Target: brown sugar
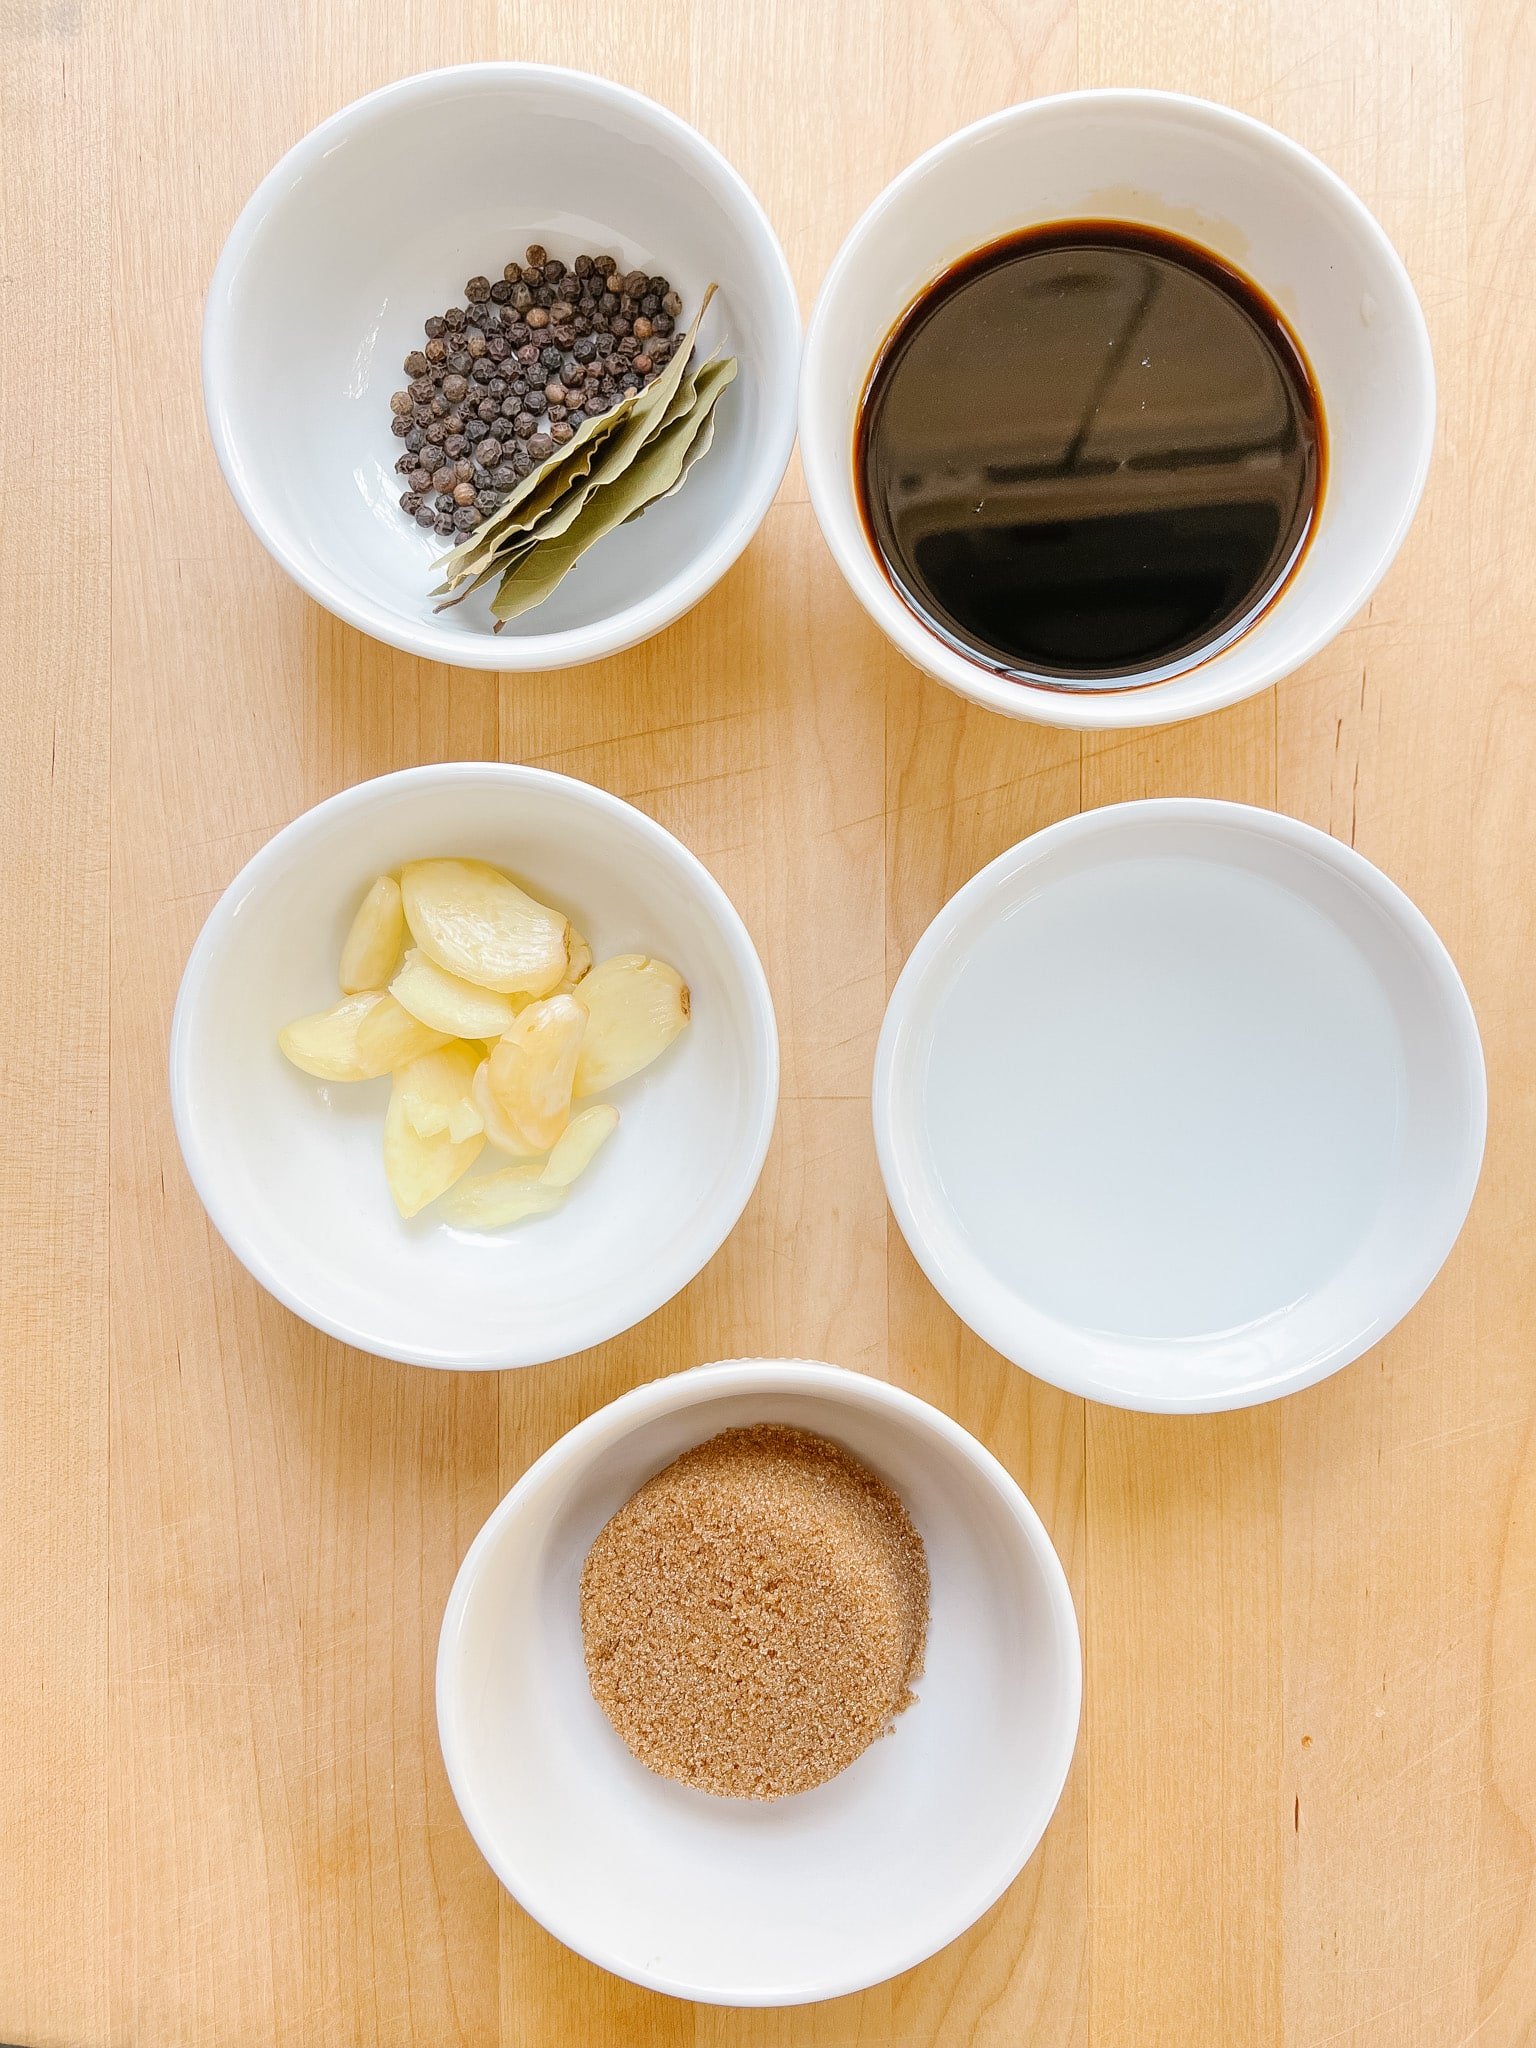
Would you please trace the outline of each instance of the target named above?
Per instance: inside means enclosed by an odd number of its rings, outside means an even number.
[[[912,1700],[911,1681],[920,1673],[927,1627],[929,1576],[924,1546],[902,1503],[881,1479],[828,1439],[797,1429],[769,1424],[727,1430],[682,1455],[643,1485],[600,1532],[584,1564],[579,1598],[587,1670],[594,1695],[633,1754],[652,1771],[716,1795],[770,1800],[806,1790],[845,1770]]]

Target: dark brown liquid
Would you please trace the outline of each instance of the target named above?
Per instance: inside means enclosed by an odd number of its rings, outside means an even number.
[[[1304,550],[1320,500],[1325,461],[1322,413],[1303,353],[1280,313],[1256,288],[1209,253],[1171,233],[1095,220],[1031,229],[970,254],[904,314],[877,359],[859,415],[855,461],[866,527],[902,599],[944,640],[1008,678],[1066,688],[1152,682],[1236,639],[1275,596]]]

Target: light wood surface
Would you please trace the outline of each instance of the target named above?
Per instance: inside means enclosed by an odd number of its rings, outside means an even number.
[[[1519,0],[694,0],[491,0],[471,8],[418,0],[8,0],[0,10],[0,617],[5,664],[3,987],[6,1111],[0,1178],[0,2040],[74,2048],[292,2044],[891,2048],[1513,2048],[1536,2041],[1536,1375],[1532,1362],[1536,643],[1536,15]],[[1426,305],[1440,374],[1441,444],[1418,526],[1369,611],[1305,671],[1251,704],[1174,731],[1086,741],[973,713],[895,658],[846,593],[820,541],[796,466],[747,557],[695,613],[648,646],[578,674],[497,681],[396,656],[318,612],[263,555],[222,488],[203,429],[196,364],[202,294],[223,235],[262,172],[319,117],[392,76],[461,58],[537,56],[610,73],[694,119],[759,191],[808,302],[843,232],[888,177],[947,130],[1015,99],[1082,84],[1153,83],[1231,100],[1309,144],[1364,194],[1402,250]],[[443,1599],[472,1532],[529,1461],[581,1415],[657,1372],[740,1351],[820,1355],[915,1387],[984,1438],[1034,1499],[1068,1564],[1089,1673],[1077,1765],[1042,1851],[980,1926],[920,1970],[866,1995],[787,2015],[711,2012],[638,1991],[573,1958],[501,1895],[456,1815],[435,1748],[430,1675]],[[1081,807],[1155,794],[1215,794],[1279,807],[1350,840],[1413,893],[1464,969],[1490,1057],[1490,1151],[1470,1226],[1430,1296],[1380,1349],[1320,1388],[1258,1413],[1192,1422],[1121,1415],[1039,1387],[966,1334],[922,1280],[887,1216],[868,1127],[871,1052],[890,982],[953,888],[1017,837]],[[640,1330],[595,1354],[521,1375],[441,1376],[349,1355],[267,1300],[213,1235],[179,1164],[163,1080],[169,1011],[186,952],[220,889],[278,825],[355,779],[421,761],[499,755],[597,779],[677,830],[733,894],[765,955],[784,1037],[784,1096],[774,1151],[744,1223],[698,1283]]]

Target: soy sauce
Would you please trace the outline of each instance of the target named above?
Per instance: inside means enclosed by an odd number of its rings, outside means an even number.
[[[1278,309],[1250,282],[1209,252],[1168,232],[1109,221],[1074,221],[1026,230],[971,253],[922,295],[892,331],[872,371],[856,427],[855,468],[867,531],[899,595],[938,636],[1006,678],[1058,688],[1129,687],[1175,674],[1237,638],[1272,601],[1301,557],[1317,517],[1326,465],[1323,414],[1304,353]]]

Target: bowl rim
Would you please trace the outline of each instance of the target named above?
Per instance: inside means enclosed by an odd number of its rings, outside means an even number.
[[[1149,88],[1110,87],[1066,91],[1015,103],[949,134],[920,155],[883,188],[848,230],[823,278],[809,321],[802,356],[799,409],[801,462],[807,489],[821,533],[847,584],[870,618],[910,662],[966,699],[1008,717],[1068,730],[1130,730],[1183,722],[1259,694],[1314,657],[1360,612],[1391,567],[1419,509],[1431,464],[1437,428],[1436,378],[1427,321],[1407,267],[1384,228],[1354,190],[1311,150],[1263,120],[1200,96]],[[1266,663],[1257,678],[1230,680],[1212,658],[1160,683],[1099,693],[1063,691],[1008,682],[963,656],[926,630],[891,588],[858,522],[846,450],[828,450],[810,428],[814,394],[823,380],[833,298],[869,235],[942,160],[999,131],[1074,110],[1130,110],[1148,107],[1217,130],[1276,156],[1323,190],[1360,238],[1373,247],[1393,282],[1416,364],[1405,415],[1417,441],[1413,473],[1390,532],[1352,593],[1321,618],[1291,657]],[[1177,684],[1193,699],[1170,707],[1167,695]],[[854,503],[853,518],[845,518],[844,499]]]
[[[758,952],[738,911],[699,857],[656,820],[603,788],[555,771],[503,762],[449,762],[403,769],[354,784],[304,810],[273,834],[225,887],[204,922],[183,969],[169,1033],[168,1075],[174,1126],[187,1172],[212,1224],[230,1250],[260,1285],[304,1322],[360,1351],[406,1364],[448,1371],[500,1371],[547,1363],[621,1336],[661,1308],[704,1269],[735,1228],[760,1179],[777,1118],[780,1072],[778,1034],[771,992]],[[756,1051],[746,1077],[752,1134],[718,1210],[703,1213],[678,1257],[654,1267],[638,1313],[592,1314],[556,1352],[543,1342],[520,1348],[513,1335],[495,1347],[448,1357],[429,1348],[368,1337],[291,1287],[250,1232],[219,1171],[219,1148],[210,1137],[191,1087],[188,1069],[211,975],[231,942],[231,926],[250,892],[281,867],[315,827],[420,788],[481,781],[507,789],[557,788],[583,806],[622,821],[678,863],[694,895],[707,909],[748,1000]],[[596,1290],[595,1309],[608,1297]]]
[[[786,471],[797,431],[797,393],[802,327],[798,299],[786,255],[760,201],[726,157],[690,123],[656,100],[619,83],[572,67],[498,59],[439,67],[400,78],[347,103],[300,137],[263,177],[238,214],[217,259],[205,296],[200,361],[205,415],[221,473],[249,528],[287,575],[333,615],[382,643],[449,666],[502,673],[552,669],[590,662],[624,650],[664,629],[696,604],[733,566],[760,527]],[[266,519],[244,476],[229,408],[229,369],[234,332],[231,283],[257,241],[273,205],[349,131],[417,100],[432,99],[456,82],[472,79],[500,87],[536,83],[630,116],[663,132],[703,186],[714,189],[756,247],[786,321],[790,366],[782,399],[763,382],[763,421],[747,492],[705,547],[651,596],[584,626],[528,635],[457,634],[430,622],[393,621],[289,546]]]
[[[626,1980],[675,1997],[732,2008],[788,2007],[850,1994],[889,1980],[948,1946],[986,1913],[1030,1861],[1054,1816],[1071,1769],[1080,1730],[1083,1680],[1081,1636],[1069,1582],[1057,1550],[1037,1511],[1006,1467],[978,1439],[941,1409],[889,1381],[821,1360],[753,1357],[695,1366],[640,1384],[584,1417],[529,1466],[493,1510],[473,1540],[457,1572],[444,1613],[436,1662],[435,1695],[439,1744],[455,1802],[479,1850],[507,1892],[567,1948]],[[1064,1702],[1066,1738],[1042,1780],[1051,1793],[1043,1819],[999,1882],[990,1878],[910,1947],[899,1962],[873,1976],[855,1969],[787,1996],[780,1989],[748,1986],[729,1993],[694,1985],[661,1971],[622,1965],[559,1911],[548,1911],[538,1895],[536,1861],[526,1873],[497,1844],[466,1775],[457,1694],[469,1603],[485,1563],[536,1488],[561,1472],[577,1469],[645,1421],[740,1393],[770,1394],[787,1391],[897,1414],[912,1430],[941,1438],[1009,1511],[1045,1586]]]
[[[1487,1086],[1483,1048],[1470,998],[1445,944],[1411,898],[1361,853],[1328,834],[1283,813],[1221,799],[1154,798],[1111,804],[1070,815],[1022,839],[986,865],[943,905],[910,953],[892,992],[877,1044],[871,1102],[877,1156],[889,1203],[906,1243],[935,1289],[968,1328],[1022,1370],[1068,1393],[1126,1410],[1162,1414],[1205,1414],[1261,1405],[1313,1385],[1350,1363],[1391,1333],[1434,1282],[1463,1229],[1479,1180],[1486,1138]],[[956,928],[1005,883],[1071,842],[1102,836],[1139,819],[1162,825],[1214,824],[1263,837],[1329,867],[1368,899],[1405,940],[1428,974],[1450,1031],[1453,1059],[1471,1103],[1444,1212],[1445,1224],[1423,1262],[1401,1268],[1373,1319],[1264,1382],[1187,1396],[1151,1389],[1142,1395],[1103,1380],[1089,1364],[1054,1353],[1042,1338],[1049,1321],[1038,1317],[1026,1354],[1014,1324],[1013,1289],[1007,1313],[983,1299],[983,1290],[952,1270],[924,1233],[908,1184],[917,1171],[914,1130],[898,1111],[899,1084],[906,1061],[906,1029],[927,976]]]

